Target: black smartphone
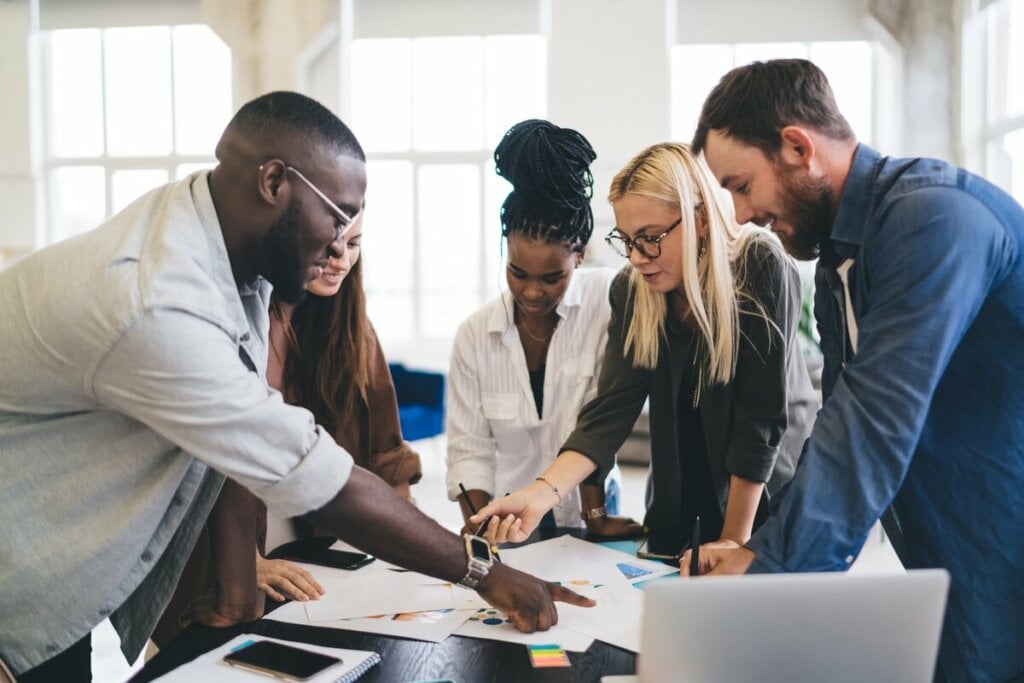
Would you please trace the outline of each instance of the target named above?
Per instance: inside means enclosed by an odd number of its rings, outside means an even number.
[[[308,548],[300,552],[283,554],[283,558],[289,560],[348,570],[354,570],[364,566],[375,560],[374,556],[365,553],[336,550],[325,548]]]
[[[676,551],[671,550],[672,546],[656,542],[649,538],[635,551],[638,558],[661,561],[674,566],[678,566],[679,559],[683,553],[689,546],[687,545]]]
[[[223,656],[223,660],[231,665],[298,681],[306,680],[334,665],[342,663],[340,658],[326,655],[270,641],[259,641]]]

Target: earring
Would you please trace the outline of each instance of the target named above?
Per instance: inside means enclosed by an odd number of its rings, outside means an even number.
[[[707,248],[707,235],[702,240],[698,258],[698,260],[702,259],[705,256]]]

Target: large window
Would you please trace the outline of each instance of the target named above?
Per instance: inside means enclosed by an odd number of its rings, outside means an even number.
[[[148,190],[213,163],[213,148],[232,111],[230,51],[208,27],[199,25],[54,30],[44,36],[46,133],[44,137],[49,241],[56,241],[95,226]]]
[[[1013,195],[1019,201],[1024,202],[1024,0],[999,0],[984,10],[982,29],[986,36],[987,51],[985,56],[986,88],[983,141],[986,175]]]
[[[802,58],[811,60],[824,71],[835,94],[838,105],[860,140],[870,143],[873,137],[873,44],[866,41],[794,42],[678,45],[672,49],[672,138],[689,142],[695,129],[703,101],[722,76],[732,68],[753,62],[781,58]]]
[[[493,170],[492,152],[506,129],[518,120],[546,116],[546,42],[541,35],[479,36],[357,39],[351,44],[351,123],[368,155],[369,180],[364,235],[365,277],[370,315],[385,343],[450,338],[460,321],[498,291],[501,274],[499,207],[510,187]]]

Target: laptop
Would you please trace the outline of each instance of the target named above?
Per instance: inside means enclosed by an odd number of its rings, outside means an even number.
[[[638,672],[643,683],[682,682],[844,682],[889,681],[929,683],[933,678],[949,582],[948,572],[938,569],[887,575],[853,575],[846,573],[787,574],[664,580],[646,585]]]

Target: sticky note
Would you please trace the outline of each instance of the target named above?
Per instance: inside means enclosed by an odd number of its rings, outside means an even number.
[[[531,663],[534,668],[557,667],[570,667],[571,663],[567,655],[566,651],[556,644],[542,644],[538,645],[528,645]]]

